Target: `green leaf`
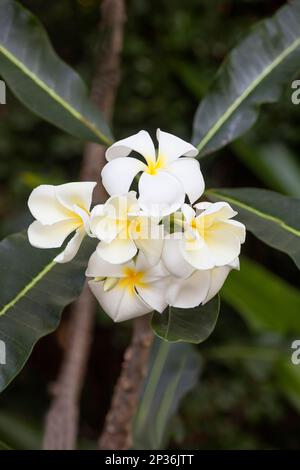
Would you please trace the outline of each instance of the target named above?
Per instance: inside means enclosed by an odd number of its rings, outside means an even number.
[[[111,145],[111,135],[108,127],[100,113],[90,101],[84,84],[78,74],[62,61],[56,54],[51,45],[45,30],[38,20],[28,11],[15,1],[7,0],[2,0],[0,4],[0,73],[17,97],[31,110],[46,120],[79,138]]]
[[[85,279],[85,273],[86,263],[92,248],[92,242],[88,240],[82,246],[75,260],[70,263],[61,265],[52,261],[58,250],[41,250],[31,247],[28,242],[26,233],[20,233],[9,237],[0,243],[0,276],[1,280],[0,293],[0,339],[6,344],[6,364],[0,366],[0,392],[6,387],[21,370],[29,356],[36,342],[42,337],[56,329],[59,323],[62,310],[79,296]]]
[[[251,232],[258,238],[272,247],[287,254],[292,258],[300,270],[300,199],[288,197],[275,192],[262,189],[252,188],[223,189],[209,190],[206,193],[209,199],[213,201],[227,201],[238,213],[238,220],[245,224],[247,229]]]
[[[300,412],[300,365],[295,365],[291,362],[291,358],[292,350],[287,352],[289,355],[283,358],[277,365],[277,381],[278,385],[286,396],[292,405]]]
[[[289,284],[260,265],[246,258],[242,257],[240,271],[232,271],[222,289],[221,294],[222,299],[224,300],[243,316],[251,328],[258,330],[273,331],[283,334],[291,333],[295,335],[300,333],[300,292],[294,287]]]
[[[207,339],[214,329],[218,318],[220,306],[219,296],[217,296],[205,305],[190,309],[185,309],[169,307],[161,314],[157,312],[153,313],[151,325],[154,333],[159,337],[170,342],[174,342],[183,341],[193,343],[200,343]]]
[[[291,361],[292,350],[287,343],[282,337],[278,337],[278,341],[274,344],[265,345],[249,344],[227,344],[216,346],[207,350],[205,355],[205,359],[216,361],[223,363],[234,363],[241,362],[247,363],[256,361],[261,369],[262,364],[269,364],[271,373],[272,370],[272,376],[275,380],[275,384],[286,397],[295,409],[300,413],[300,369],[299,365],[294,365]]]
[[[41,422],[37,422],[29,416],[24,416],[20,413],[14,413],[10,410],[2,409],[0,412],[0,440],[5,440],[6,449],[21,450],[39,450],[42,446],[43,431]]]
[[[143,389],[134,423],[133,431],[134,449],[160,449],[167,445],[170,434],[170,423],[171,419],[175,414],[179,406],[181,401],[188,391],[196,385],[201,367],[201,359],[191,345],[181,343],[175,344],[171,344],[156,338],[152,347],[148,373],[144,384]]]
[[[7,444],[0,440],[0,450],[12,450],[12,448],[7,445]]]
[[[294,0],[283,7],[271,18],[259,23],[250,33],[229,55],[221,67],[208,94],[200,104],[195,116],[194,124],[193,143],[198,147],[201,157],[224,146],[248,130],[257,120],[260,104],[278,101],[284,85],[290,81],[300,67],[300,1]]]
[[[248,139],[242,138],[233,143],[231,147],[236,156],[263,182],[270,188],[294,197],[300,197],[300,165],[298,157],[287,147],[281,143],[275,143],[264,145],[258,145]]]

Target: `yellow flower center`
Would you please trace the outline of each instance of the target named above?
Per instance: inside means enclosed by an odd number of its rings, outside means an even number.
[[[190,221],[190,225],[193,230],[197,231],[200,236],[205,240],[209,236],[209,232],[214,228],[212,223],[209,217],[199,217],[195,218],[195,217]]]
[[[118,285],[120,288],[128,290],[128,292],[132,295],[134,294],[136,286],[137,287],[147,287],[147,285],[143,280],[145,273],[141,271],[139,272],[131,268],[127,267],[123,270],[125,277],[119,280]]]
[[[156,175],[158,171],[164,168],[166,164],[164,157],[162,155],[158,155],[157,159],[154,161],[151,159],[150,158],[146,158],[147,164],[147,168],[146,172],[151,175]]]

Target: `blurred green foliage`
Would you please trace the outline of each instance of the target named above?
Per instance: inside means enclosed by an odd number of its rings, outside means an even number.
[[[241,302],[231,302],[230,284],[224,289],[224,300],[219,321],[213,335],[198,350],[205,360],[204,372],[196,388],[186,397],[174,422],[170,446],[174,448],[236,448],[299,448],[300,424],[300,389],[298,368],[290,365],[291,343],[300,328],[288,328],[280,323],[280,314],[285,317],[285,312],[277,312],[276,322],[281,328],[272,328],[273,303],[272,292],[280,288],[280,301],[286,305],[287,316],[297,323],[296,312],[299,299],[293,287],[284,288],[287,282],[297,288],[298,272],[290,259],[249,236],[243,252],[266,267],[255,273],[255,264],[243,272],[243,286],[235,285],[236,297],[246,292]],[[146,0],[130,0],[128,4],[128,17],[123,57],[123,76],[116,107],[113,130],[118,139],[145,127],[153,133],[157,126],[189,140],[194,112],[225,55],[239,40],[253,23],[271,14],[285,2],[277,0]],[[25,201],[33,187],[41,183],[57,184],[77,178],[83,144],[30,114],[9,92],[6,106],[0,106],[0,236],[25,228],[29,218]],[[291,89],[277,105],[265,106],[257,124],[247,135],[215,155],[202,160],[202,166],[208,186],[252,186],[265,187],[299,197],[299,186],[300,108],[291,104]],[[49,403],[48,386],[55,379],[63,352],[64,328],[58,333],[42,340],[35,350],[31,359],[19,377],[0,397],[0,447],[35,448],[40,446],[43,420]],[[41,0],[23,0],[23,4],[39,17],[44,24],[59,55],[77,70],[89,85],[93,69],[93,60],[97,45],[97,26],[99,19],[99,0],[63,0],[46,4]],[[84,448],[93,448],[104,418],[119,371],[122,355],[130,333],[130,326],[126,324],[116,327],[99,311],[87,380],[82,401],[80,436]],[[267,284],[268,292],[247,289],[246,276],[251,276],[251,286],[261,282],[266,270],[273,273]],[[252,328],[251,313],[259,308],[265,313],[264,328]]]

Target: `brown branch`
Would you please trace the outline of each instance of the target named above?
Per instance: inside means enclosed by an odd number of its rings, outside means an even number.
[[[57,381],[52,387],[53,401],[46,418],[46,425],[43,446],[44,449],[51,450],[66,450],[75,448],[77,436],[77,425],[79,417],[79,409],[78,405],[85,373],[90,347],[92,337],[94,301],[90,293],[88,285],[86,284],[81,295],[73,305],[70,313],[72,316],[68,326],[68,341],[66,346],[65,355]]]
[[[99,441],[99,449],[120,450],[124,450],[132,448],[132,429],[133,419],[137,409],[142,384],[147,371],[150,349],[153,339],[153,334],[149,326],[149,320],[148,315],[135,319],[134,324],[132,340],[130,345],[125,352],[121,374],[116,384],[110,410],[107,415],[104,429]]]
[[[79,403],[88,361],[94,321],[94,310],[95,304],[94,299],[86,283],[81,295],[71,308],[71,318],[68,327],[68,343],[59,375],[53,387],[53,400],[46,418],[43,449],[71,450],[75,448],[77,436],[79,416]],[[115,99],[120,78],[120,56],[123,40],[123,29],[125,18],[124,0],[102,0],[101,5],[101,11],[102,17],[100,25],[100,35],[105,37],[98,54],[97,68],[92,86],[91,97],[108,121],[111,121]],[[100,172],[105,162],[105,147],[94,143],[88,143],[85,148],[80,176],[81,180],[86,181],[99,180]],[[96,189],[94,196],[96,200],[101,201],[105,200],[107,195],[101,183]]]

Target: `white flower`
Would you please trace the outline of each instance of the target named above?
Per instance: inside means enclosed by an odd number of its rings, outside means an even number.
[[[165,241],[163,253],[163,259],[167,268],[172,274],[181,276],[177,273],[190,271],[194,269],[207,270],[219,266],[224,266],[230,264],[239,256],[241,244],[245,242],[245,226],[239,222],[231,218],[237,214],[226,202],[208,203],[210,202],[203,202],[195,205],[197,212],[191,207],[186,204],[182,206],[183,220],[182,224],[184,233],[176,232],[171,235]],[[183,259],[189,263],[183,263]]]
[[[56,186],[50,185],[42,185],[34,189],[29,197],[28,204],[30,210],[33,216],[36,220],[28,227],[28,235],[29,241],[34,247],[41,248],[56,248],[61,247],[66,238],[73,232],[76,231],[74,236],[68,243],[64,251],[57,256],[54,261],[60,263],[64,263],[72,260],[77,253],[81,243],[86,233],[90,233],[89,228],[89,212],[92,200],[92,192],[97,183],[91,182],[75,182]]]
[[[140,316],[155,310],[162,312],[167,306],[165,298],[165,286],[168,281],[168,273],[160,262],[154,267],[150,265],[142,254],[138,255],[135,261],[132,260],[127,263],[120,265],[108,263],[102,259],[96,251],[91,256],[86,273],[87,277],[93,277],[94,279],[89,281],[89,286],[103,309],[115,322],[119,322]]]
[[[166,291],[166,300],[170,306],[181,308],[193,308],[198,306],[201,304],[203,305],[213,298],[221,289],[231,269],[239,269],[239,262],[238,257],[234,262],[229,265],[218,267],[208,270],[196,270],[186,278],[172,277],[169,286]]]
[[[91,213],[91,229],[93,234],[100,240],[101,240],[97,248],[98,254],[106,261],[110,263],[117,264],[126,262],[133,258],[137,253],[138,249],[142,251],[150,264],[155,265],[159,260],[161,255],[163,243],[163,226],[159,224],[159,219],[149,217],[141,211],[134,190],[127,194],[120,196],[111,197],[105,204],[96,206]]]
[[[143,172],[138,183],[140,207],[150,214],[162,216],[175,212],[184,202],[186,194],[192,204],[202,195],[204,188],[204,182],[199,163],[196,159],[192,158],[198,154],[198,150],[194,146],[171,134],[158,130],[157,137],[159,145],[157,156],[152,139],[148,133],[143,130],[136,134],[115,143],[107,150],[106,155],[108,162],[102,170],[102,178],[103,184],[110,195],[119,195],[128,192],[135,177],[138,173]],[[132,150],[144,156],[145,162],[128,156]]]

